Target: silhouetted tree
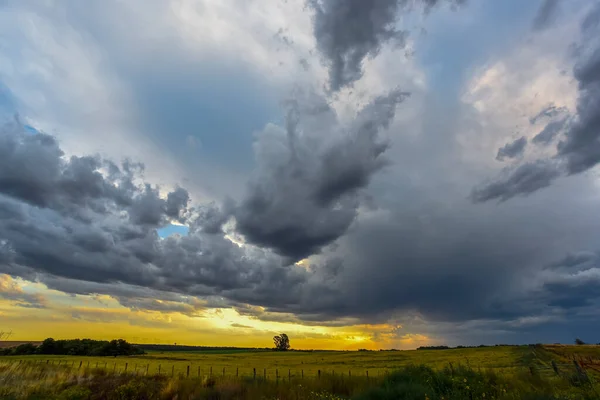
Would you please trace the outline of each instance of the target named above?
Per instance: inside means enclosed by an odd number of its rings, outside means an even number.
[[[290,349],[290,344],[288,336],[284,333],[280,335],[274,336],[273,338],[275,345],[275,349],[279,351],[286,351]]]
[[[575,340],[575,344],[580,345],[584,345],[585,343],[584,341],[579,338],[576,338]]]

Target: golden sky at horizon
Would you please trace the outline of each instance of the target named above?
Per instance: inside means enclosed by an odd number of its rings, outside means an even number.
[[[182,311],[156,311],[125,307],[116,299],[107,295],[73,295],[50,289],[44,285],[0,274],[0,331],[13,331],[10,340],[36,341],[51,337],[56,339],[87,338],[103,340],[122,338],[135,343],[179,344],[212,346],[273,347],[273,335],[285,332],[289,336],[292,347],[298,349],[356,350],[360,348],[373,349],[387,348],[410,349],[431,343],[431,338],[417,334],[391,334],[396,327],[386,324],[374,325],[316,326],[287,322],[264,321],[252,316],[242,315],[232,308],[181,307]],[[171,303],[154,300],[157,304]]]

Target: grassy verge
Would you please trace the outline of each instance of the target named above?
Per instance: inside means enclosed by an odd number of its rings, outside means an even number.
[[[193,378],[123,373],[114,374],[102,369],[86,368],[76,371],[66,366],[24,363],[0,366],[0,398],[16,400],[110,400],[223,399],[272,399],[289,400],[316,399],[355,399],[359,400],[418,399],[422,400],[495,399],[600,399],[593,381],[575,371],[566,371],[562,375],[544,376],[524,370],[518,373],[504,374],[488,370],[479,371],[464,365],[449,366],[437,370],[424,366],[406,366],[384,377],[367,378],[363,376],[351,376],[324,374],[319,378],[263,380],[259,377],[213,377]]]

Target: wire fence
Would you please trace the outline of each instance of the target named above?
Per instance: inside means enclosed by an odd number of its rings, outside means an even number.
[[[0,366],[27,368],[59,368],[66,371],[88,373],[99,372],[105,374],[129,374],[147,376],[161,376],[185,378],[234,378],[257,380],[294,381],[306,379],[317,379],[335,377],[342,379],[362,378],[367,380],[382,377],[402,366],[386,369],[365,370],[341,369],[318,369],[268,368],[225,366],[213,366],[209,365],[179,362],[175,363],[137,362],[122,359],[118,361],[42,359],[28,360],[20,359],[18,360],[0,360]],[[546,365],[532,365],[528,366],[516,365],[512,367],[496,368],[491,369],[498,372],[507,371],[513,372],[520,371],[536,376],[550,377],[555,376],[566,377],[591,381],[600,375],[600,360],[591,359],[574,361],[559,363],[552,361]],[[449,363],[449,369],[455,368]]]

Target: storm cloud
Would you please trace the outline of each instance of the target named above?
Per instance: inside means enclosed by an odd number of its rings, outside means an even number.
[[[557,144],[557,152],[553,159],[541,160],[534,162],[528,162],[517,168],[511,174],[503,176],[474,191],[472,197],[476,201],[483,201],[497,199],[507,200],[515,196],[530,194],[540,189],[547,187],[560,175],[570,175],[582,173],[596,166],[600,161],[600,39],[600,8],[597,4],[581,22],[582,41],[578,46],[573,74],[578,83],[579,95],[577,101],[576,114],[571,118],[558,121],[550,121],[533,140],[536,143],[547,143],[553,139],[566,124],[564,139]],[[529,120],[533,124],[543,117],[553,117],[565,113],[563,109],[551,105]]]
[[[329,87],[334,92],[351,85],[363,76],[363,62],[367,57],[375,58],[385,44],[390,44],[398,48],[404,48],[409,34],[407,30],[397,29],[396,20],[400,12],[408,12],[415,8],[428,11],[442,1],[438,0],[375,0],[371,1],[353,0],[308,0],[307,3],[314,13],[313,24],[313,32],[321,55],[325,58],[329,73]],[[453,5],[462,3],[466,0],[452,0]]]
[[[523,136],[511,142],[506,144],[506,145],[499,149],[496,158],[499,161],[503,161],[508,158],[509,159],[516,158],[522,156],[525,150],[527,143],[527,138]]]
[[[247,194],[235,212],[238,230],[252,243],[271,248],[280,254],[296,261],[315,253],[344,234],[355,219],[359,204],[357,193],[368,185],[372,176],[387,164],[384,155],[388,145],[379,132],[388,128],[395,115],[397,105],[406,99],[409,94],[397,89],[386,95],[377,97],[360,111],[352,123],[348,132],[344,132],[338,124],[335,112],[322,98],[305,97],[291,103],[286,122],[286,130],[270,124],[259,136],[256,146],[258,169],[258,175],[249,185]]]
[[[599,222],[596,184],[582,172],[596,163],[597,57],[594,13],[584,22],[582,39],[572,52],[577,89],[567,85],[566,66],[554,62],[579,14],[565,1],[559,14],[551,9],[554,2],[490,1],[454,13],[440,10],[423,19],[432,8],[462,2],[427,0],[365,1],[309,0],[307,11],[298,2],[256,3],[250,13],[242,1],[226,0],[197,9],[188,1],[171,8],[169,2],[97,2],[86,8],[68,1],[49,8],[19,1],[0,11],[0,32],[8,38],[0,55],[0,88],[21,108],[31,129],[16,121],[2,128],[0,136],[0,271],[15,282],[36,282],[35,287],[83,296],[161,318],[188,316],[198,322],[222,309],[255,320],[330,327],[384,323],[391,327],[381,335],[364,327],[366,335],[441,339],[448,344],[572,340],[572,328],[597,332]],[[47,302],[0,280],[1,301],[26,307],[44,307]],[[71,316],[89,321],[131,319],[127,309],[119,315],[75,309]],[[399,58],[387,48],[408,46],[416,56]],[[299,86],[284,102],[283,113],[277,113],[274,97],[282,97]],[[528,62],[505,60],[509,47]],[[532,16],[538,11],[541,28],[531,33]],[[165,236],[174,223],[187,233]],[[577,109],[568,89],[579,93]],[[508,167],[493,161],[495,155],[507,161]],[[505,138],[518,129],[523,138]],[[505,166],[495,180],[483,181]],[[26,27],[35,25],[40,35],[33,35]],[[424,27],[418,38],[408,33]]]

